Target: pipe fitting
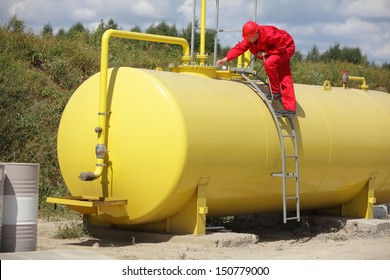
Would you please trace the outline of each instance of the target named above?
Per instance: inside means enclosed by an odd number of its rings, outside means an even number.
[[[97,144],[96,147],[95,151],[96,155],[96,159],[97,158],[103,159],[107,153],[108,151],[107,152],[106,148],[104,144]]]
[[[79,176],[80,180],[85,181],[92,181],[96,179],[96,177],[95,173],[91,172],[82,172]]]

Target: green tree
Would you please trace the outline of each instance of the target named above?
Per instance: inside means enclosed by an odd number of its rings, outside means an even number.
[[[295,52],[292,59],[294,61],[302,62],[303,60],[303,54],[298,50],[296,51]]]
[[[50,23],[46,23],[48,24],[45,24],[41,32],[41,35],[44,36],[53,36],[53,29]]]
[[[321,60],[327,62],[335,61],[340,60],[341,62],[342,54],[339,43],[335,43],[335,45],[330,47],[330,48],[321,55]]]
[[[386,69],[390,70],[390,63],[386,62],[382,64],[382,68],[385,69]]]
[[[360,48],[356,47],[346,47],[340,48],[340,44],[339,43],[335,43],[335,45],[330,47],[330,48],[321,55],[321,60],[325,62],[340,61],[349,62],[355,64],[367,64],[367,57],[362,55]]]
[[[162,21],[156,26],[153,24],[146,29],[145,33],[152,34],[170,36],[176,37],[178,36],[178,32],[176,28],[176,25],[169,25],[164,21]]]
[[[137,32],[141,33],[142,31],[140,26],[137,25],[130,29],[131,32]]]
[[[343,47],[342,51],[340,52],[342,53],[341,60],[344,61],[350,62],[356,64],[366,64],[367,62],[367,57],[362,55],[360,48],[356,47],[355,48],[351,47]]]
[[[9,21],[7,25],[7,29],[12,32],[20,32],[20,33],[24,32],[25,28],[25,22],[23,21],[18,19],[16,15],[14,15]]]
[[[215,31],[210,30],[206,30],[205,39],[205,52],[209,54],[214,52],[214,45]],[[199,23],[197,19],[195,22],[194,47],[194,51],[195,53],[200,51],[200,32],[198,32],[199,28]],[[187,27],[182,29],[180,36],[187,40],[189,42],[191,42],[192,30],[192,25],[191,23],[187,25]],[[221,46],[219,42],[217,44],[217,53],[220,54],[222,50],[221,51]]]
[[[321,56],[320,53],[318,46],[314,44],[312,48],[308,53],[306,59],[307,61],[316,62],[320,61]]]
[[[76,37],[81,35],[88,36],[90,32],[89,31],[89,30],[85,28],[83,24],[80,22],[77,23],[71,26],[66,35],[69,37]]]
[[[66,36],[66,31],[62,28],[61,27],[58,31],[56,36],[60,38],[62,38]]]
[[[97,28],[95,32],[92,33],[89,39],[90,39],[90,43],[93,45],[100,45],[101,39],[102,36],[105,31],[109,29],[118,29],[118,24],[112,19],[109,20],[107,24],[101,19],[100,23]]]
[[[118,25],[113,19],[109,19],[109,21],[108,21],[106,29],[119,29]]]

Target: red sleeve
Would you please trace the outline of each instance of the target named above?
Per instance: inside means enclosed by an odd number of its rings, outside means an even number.
[[[249,49],[249,41],[245,40],[243,40],[235,45],[234,47],[230,49],[226,56],[227,60],[230,61],[236,58],[242,54]]]

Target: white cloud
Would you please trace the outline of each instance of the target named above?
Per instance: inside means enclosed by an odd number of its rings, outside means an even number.
[[[142,0],[143,1],[138,1],[135,3],[133,3],[133,5],[134,11],[133,9],[134,14],[138,16],[142,16],[146,17],[148,16],[155,17],[156,15],[156,10],[155,10],[153,5],[148,1]]]
[[[329,35],[342,36],[352,37],[354,38],[358,37],[362,38],[366,34],[373,34],[377,33],[378,29],[377,25],[358,18],[354,16],[353,18],[349,18],[344,21],[346,22],[338,23],[328,23],[324,24],[322,28],[322,32]]]
[[[11,15],[19,14],[23,14],[25,12],[27,3],[19,2],[12,4],[10,8],[9,9],[8,15],[13,16]]]
[[[76,9],[73,13],[73,17],[76,21],[85,20],[87,21],[92,20],[96,18],[96,12],[93,10],[89,8],[76,8]]]
[[[312,25],[299,25],[297,26],[293,26],[288,29],[288,32],[294,37],[308,37],[314,35],[316,31],[316,27]]]
[[[193,12],[193,0],[184,0],[181,5],[179,5],[177,9],[176,9],[178,13],[185,15],[188,18],[192,18]]]
[[[384,58],[388,58],[386,60],[389,64],[390,62],[390,42],[385,42],[387,43],[380,45],[376,46],[375,45],[371,51],[371,56],[373,59],[374,60],[380,60]]]
[[[389,20],[390,14],[390,1],[386,0],[377,0],[373,1],[361,0],[341,0],[341,2],[338,6],[337,9],[342,15],[349,16],[369,17],[374,18],[388,18]]]

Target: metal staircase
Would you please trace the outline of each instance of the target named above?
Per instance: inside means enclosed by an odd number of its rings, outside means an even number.
[[[283,211],[283,221],[285,224],[289,220],[295,220],[300,221],[300,201],[299,178],[299,158],[297,137],[292,116],[286,117],[277,115],[273,106],[273,99],[269,100],[261,88],[261,85],[252,80],[250,76],[254,77],[259,81],[268,86],[265,80],[264,80],[249,69],[245,68],[246,69],[235,69],[253,88],[257,94],[261,97],[268,108],[274,120],[278,133],[281,145],[282,163],[282,171],[273,173],[272,176],[282,177]],[[295,216],[288,216],[287,209],[287,202],[291,200],[295,200]],[[291,141],[295,149],[294,154],[286,154],[286,141]],[[283,132],[282,128],[283,124],[290,128],[290,132]],[[293,166],[292,170],[287,170],[287,163],[292,161],[293,163],[288,166]],[[285,122],[282,120],[284,119],[288,120]]]

